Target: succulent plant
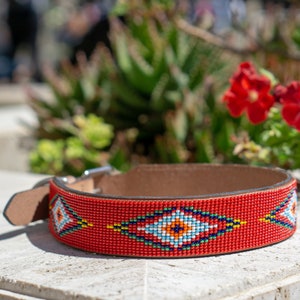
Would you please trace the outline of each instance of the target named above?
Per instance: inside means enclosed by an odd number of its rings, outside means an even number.
[[[31,103],[39,118],[38,138],[59,139],[81,138],[81,132],[74,130],[74,123],[78,115],[87,117],[91,113],[97,116],[102,121],[114,127],[114,138],[110,137],[106,139],[111,141],[109,145],[105,145],[110,154],[107,158],[112,164],[121,169],[127,168],[132,164],[140,162],[187,162],[196,161],[200,162],[223,161],[228,159],[228,149],[233,147],[229,137],[236,121],[222,122],[226,113],[217,102],[218,91],[227,81],[225,63],[222,50],[187,34],[177,28],[175,16],[170,13],[175,11],[170,9],[170,0],[162,7],[161,1],[146,1],[143,5],[133,2],[128,6],[124,24],[116,18],[112,18],[110,37],[112,52],[102,46],[98,47],[90,61],[86,61],[83,55],[78,55],[78,66],[74,67],[66,63],[58,75],[49,70],[47,74],[48,82],[53,91],[53,102],[42,101],[33,95]],[[76,148],[77,142],[71,139],[72,147]],[[85,161],[85,152],[78,155]],[[93,143],[87,151],[92,151]],[[103,133],[99,132],[99,140]]]
[[[212,85],[219,81],[220,87],[226,79],[226,69],[221,50],[186,34],[178,29],[174,20],[139,12],[139,14],[129,17],[126,26],[113,19],[112,26],[111,40],[119,75],[111,79],[114,95],[111,99],[111,106],[108,120],[118,129],[137,128],[138,132],[135,142],[136,151],[140,151],[148,156],[150,160],[168,162],[181,162],[193,160],[206,161],[213,159],[214,153],[210,155],[206,153],[209,148],[196,139],[206,138],[205,144],[207,144],[210,134],[210,142],[214,141],[216,132],[208,134],[207,130],[211,132],[208,117],[217,107]],[[215,119],[214,123],[215,129],[221,129]],[[202,147],[195,156],[194,153],[198,147]]]
[[[94,115],[89,115],[86,117],[81,115],[77,115],[72,118],[73,124],[67,124],[69,125],[67,129],[70,133],[69,137],[52,140],[50,139],[41,139],[38,143],[36,149],[30,154],[30,161],[32,170],[38,173],[59,174],[66,174],[81,175],[84,170],[94,168],[107,162],[111,155],[106,150],[111,143],[113,136],[113,129],[111,125],[107,124],[100,118]]]

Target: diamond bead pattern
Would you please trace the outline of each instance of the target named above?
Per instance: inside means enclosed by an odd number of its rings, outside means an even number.
[[[192,247],[200,245],[218,237],[243,225],[245,222],[228,217],[210,213],[195,209],[192,207],[183,207],[179,208],[173,207],[149,213],[144,216],[138,216],[137,218],[107,226],[108,228],[113,230],[152,247],[168,251],[179,250],[188,250]]]
[[[53,219],[56,231],[59,236],[63,236],[67,234],[83,228],[94,226],[86,220],[81,217],[64,201],[63,197],[56,195],[50,202],[50,217]]]
[[[293,189],[283,201],[277,206],[268,214],[263,218],[262,217],[261,221],[267,222],[288,228],[292,230],[294,230],[296,223],[297,199],[297,195],[296,190]]]

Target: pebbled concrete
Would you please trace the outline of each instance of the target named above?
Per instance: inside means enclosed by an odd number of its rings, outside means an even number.
[[[47,222],[37,222],[27,227],[13,227],[0,215],[0,299],[120,299],[162,299],[241,300],[246,299],[263,300],[300,300],[300,230],[294,236],[286,241],[266,248],[234,254],[210,257],[185,259],[138,259],[103,256],[84,252],[70,248],[59,243],[48,233]],[[29,188],[42,176],[16,172],[0,171],[0,211],[1,213],[10,195],[20,190]]]

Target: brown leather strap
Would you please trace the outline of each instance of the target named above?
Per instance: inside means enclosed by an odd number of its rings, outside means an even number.
[[[37,220],[44,219],[48,217],[48,200],[49,186],[43,186],[37,188],[26,191],[20,192],[13,195],[7,204],[5,208],[3,213],[5,217],[11,224],[16,225],[25,225],[29,223]]]
[[[109,176],[102,176],[98,179],[94,179],[94,188],[100,189],[102,194],[107,195],[135,197],[140,197],[144,198],[151,197],[179,197],[183,198],[193,196],[214,195],[222,193],[239,193],[243,191],[255,190],[276,185],[286,180],[290,180],[291,176],[279,169],[259,168],[242,165],[222,165],[200,164],[176,164],[170,165],[167,164],[163,165],[141,165],[124,174]]]
[[[74,180],[72,177],[67,184],[58,178],[54,179],[65,189],[71,189],[83,193],[100,193],[111,198],[116,197],[132,197],[138,199],[148,199],[153,197],[182,198],[187,198],[193,196],[200,198],[208,195],[215,196],[218,194],[230,193],[231,194],[259,190],[266,187],[270,188],[280,183],[291,180],[290,176],[284,171],[265,168],[258,168],[236,165],[218,165],[180,164],[178,165],[141,165],[127,173],[115,175],[108,175],[100,173],[90,177],[84,177]],[[48,197],[49,189],[48,184],[22,192],[17,193],[11,197],[4,210],[4,215],[9,222],[14,225],[25,225],[33,221],[48,218]]]
[[[48,218],[49,212],[48,198],[49,194],[49,182],[51,179],[46,180],[42,180],[42,187],[39,182],[31,189],[14,194],[9,200],[4,209],[3,216],[13,225],[26,225],[32,222]],[[67,184],[80,191],[84,191],[88,192],[93,190],[94,182],[92,178],[80,178],[75,182]],[[74,178],[70,176],[68,179],[70,181],[74,181]]]

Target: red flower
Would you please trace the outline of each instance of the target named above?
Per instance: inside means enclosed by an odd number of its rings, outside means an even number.
[[[257,74],[252,64],[248,62],[240,63],[239,69],[230,80],[231,85],[230,89],[226,91],[223,100],[227,105],[228,110],[233,117],[240,117],[245,111],[251,123],[256,124],[263,122],[267,117],[268,112],[274,103],[274,97],[270,94],[271,84],[270,80],[267,77]]]
[[[282,106],[282,116],[285,121],[291,126],[296,128],[299,132],[300,130],[300,83],[295,81],[293,81],[286,87],[280,85],[276,87],[274,93],[276,98],[281,102]]]

